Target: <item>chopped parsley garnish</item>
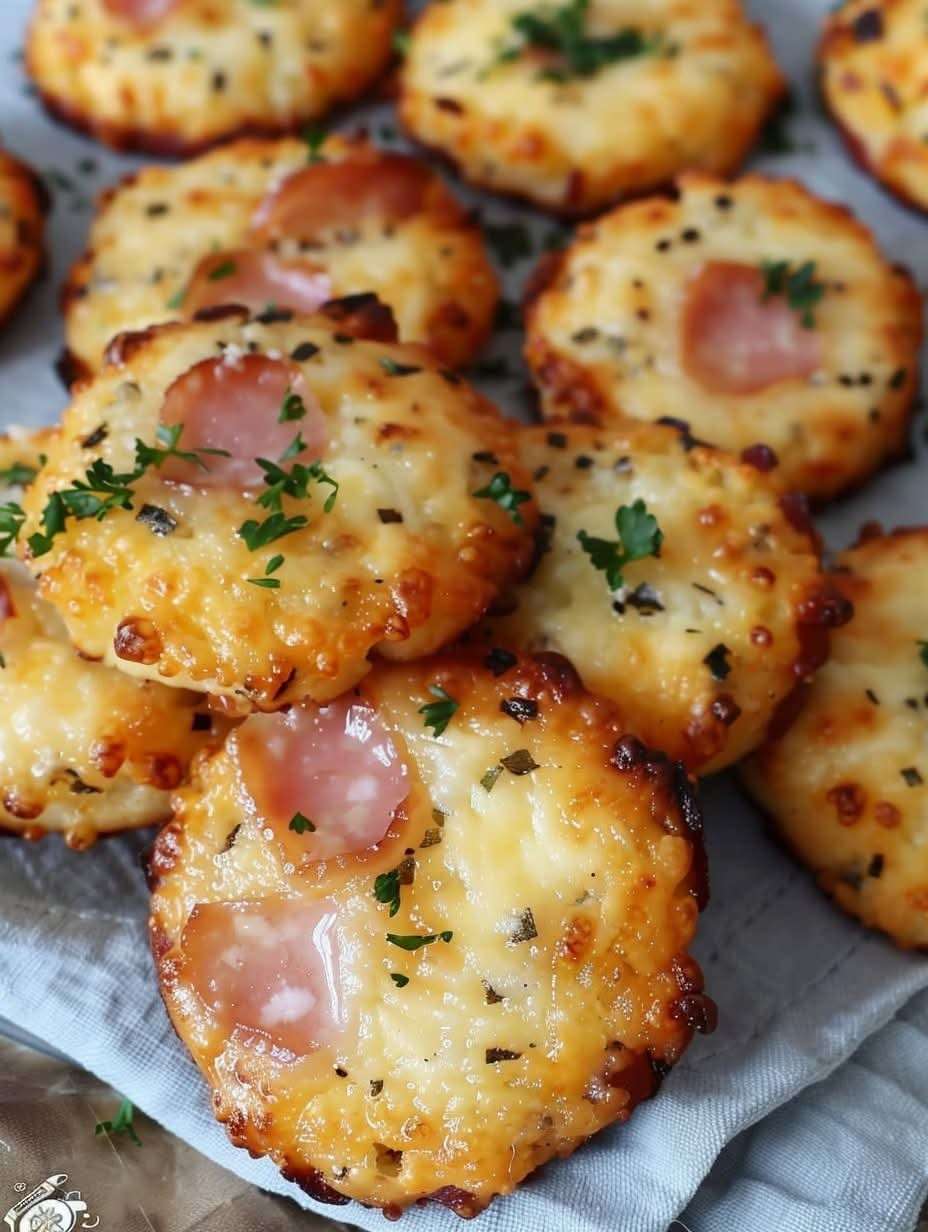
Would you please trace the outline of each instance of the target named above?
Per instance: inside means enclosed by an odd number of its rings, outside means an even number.
[[[279,589],[281,584],[279,579],[272,576],[284,563],[284,556],[279,554],[272,557],[268,562],[265,568],[265,572],[263,577],[246,579],[252,584],[267,589]]]
[[[390,357],[384,356],[379,359],[380,365],[387,375],[399,377],[413,375],[421,372],[423,368],[413,365],[406,365],[398,362]]]
[[[763,303],[775,296],[785,296],[789,307],[800,315],[800,322],[805,329],[815,328],[814,310],[825,294],[826,287],[824,283],[815,279],[816,262],[808,261],[793,269],[788,261],[765,261],[760,265],[764,281]]]
[[[491,792],[498,779],[503,772],[504,767],[498,763],[489,769],[480,780],[480,785],[484,788],[487,793]]]
[[[333,508],[338,494],[339,485],[317,461],[308,465],[296,462],[288,469],[279,464],[302,452],[307,446],[298,432],[278,463],[262,458],[255,459],[264,473],[265,490],[257,499],[256,504],[272,511],[262,522],[250,518],[237,531],[251,552],[280,538],[303,529],[309,525],[309,519],[301,514],[287,516],[283,511],[282,499],[284,495],[297,499],[308,499],[310,484],[317,483],[332,488],[323,505],[326,514]],[[260,584],[276,589],[266,581]]]
[[[168,458],[177,458],[194,464],[205,470],[209,469],[202,455],[229,456],[225,450],[203,448],[184,450],[177,447],[184,427],[180,424],[162,425],[155,430],[159,446],[151,446],[137,438],[135,442],[136,468],[130,472],[116,472],[110,463],[98,457],[87,469],[84,478],[75,480],[72,487],[51,494],[41,516],[44,533],[37,532],[29,537],[29,546],[35,558],[50,552],[55,537],[63,532],[68,518],[102,520],[114,509],[132,510],[135,484],[150,468],[159,469]]]
[[[306,414],[306,407],[301,397],[288,387],[285,393],[278,418],[279,423],[290,422],[303,419]]]
[[[540,767],[527,749],[520,749],[500,759],[500,764],[513,775],[520,776],[525,775]]]
[[[274,513],[262,522],[252,519],[247,520],[239,529],[238,533],[250,551],[255,551],[280,538],[305,528],[309,523],[308,518],[302,515],[286,516],[282,513]]]
[[[0,486],[7,486],[24,487],[29,485],[35,478],[38,472],[37,467],[21,462],[15,462],[9,467],[0,469]]]
[[[136,1132],[133,1124],[134,1114],[134,1107],[131,1101],[125,1098],[121,1102],[116,1115],[112,1120],[99,1121],[95,1126],[95,1135],[108,1134],[126,1134],[135,1145],[142,1146],[141,1140]]]
[[[307,160],[310,165],[325,161],[321,149],[326,140],[326,133],[322,130],[312,127],[305,127],[302,132],[302,139],[307,149]]]
[[[424,725],[432,729],[433,736],[437,738],[442,735],[459,707],[459,702],[448,694],[444,688],[435,684],[429,684],[429,692],[438,700],[422,705],[417,712],[424,716]]]
[[[402,988],[409,984],[409,977],[406,976],[400,973],[392,972],[390,975],[392,980],[397,988]]]
[[[413,952],[439,941],[447,943],[453,939],[453,932],[449,930],[444,930],[437,934],[421,935],[417,934],[409,935],[399,935],[387,933],[387,941],[392,944],[406,951]]]
[[[313,833],[318,829],[312,821],[300,812],[296,812],[289,822],[288,829],[298,834]]]
[[[148,526],[152,533],[160,537],[166,537],[177,529],[177,520],[166,510],[158,506],[146,503],[141,508],[136,516],[136,521]]]
[[[488,485],[472,493],[475,498],[493,500],[507,513],[516,525],[523,525],[523,520],[519,509],[520,505],[530,500],[531,496],[529,492],[513,488],[510,476],[505,472],[497,472],[493,477]]]
[[[6,556],[10,548],[17,538],[22,525],[25,519],[25,514],[21,507],[14,501],[0,505],[0,557]]]
[[[378,902],[389,905],[389,914],[391,918],[396,915],[400,907],[400,870],[397,868],[385,873],[380,874],[375,878],[374,887],[374,896]]]
[[[668,53],[673,50],[659,35],[649,35],[634,27],[627,26],[610,35],[594,37],[585,29],[591,0],[570,0],[559,6],[545,6],[515,14],[511,23],[517,40],[503,47],[497,57],[497,64],[517,60],[525,49],[531,48],[551,52],[555,59],[538,74],[542,79],[561,82],[577,77],[591,77],[607,65],[642,56]]]
[[[917,643],[919,648],[919,654],[921,661],[925,667],[928,667],[928,640],[921,640]]]
[[[654,516],[648,511],[644,500],[638,499],[631,506],[621,505],[615,515],[615,524],[619,537],[618,542],[594,537],[582,529],[577,536],[583,550],[589,557],[594,568],[605,574],[610,591],[620,590],[624,584],[623,569],[630,563],[651,556],[659,556],[664,537]]]
[[[391,41],[393,51],[400,56],[405,57],[408,53],[411,36],[408,30],[401,29],[394,32]]]
[[[219,264],[209,271],[207,277],[209,281],[218,281],[234,275],[237,271],[237,263],[231,259],[227,259]]]

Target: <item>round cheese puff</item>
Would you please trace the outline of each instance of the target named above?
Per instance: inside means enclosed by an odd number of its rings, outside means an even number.
[[[513,429],[491,405],[421,349],[359,339],[323,318],[266,323],[227,308],[208,321],[160,326],[116,339],[105,371],[78,391],[64,418],[62,435],[25,503],[29,517],[20,543],[45,597],[59,609],[80,649],[141,676],[240,699],[242,704],[275,708],[307,696],[320,700],[336,696],[365,675],[370,651],[401,659],[429,653],[468,627],[530,559],[536,511],[513,451]]]
[[[539,8],[521,0],[446,0],[428,5],[413,28],[401,76],[400,117],[414,138],[452,159],[463,176],[482,187],[524,198],[559,215],[586,215],[624,196],[654,190],[691,166],[726,175],[736,170],[753,144],[764,121],[784,94],[784,81],[760,29],[748,22],[738,0],[564,0]]]
[[[790,848],[840,906],[868,926],[882,930],[902,946],[928,948],[928,527],[883,533],[879,527],[867,527],[858,545],[838,557],[834,577],[841,591],[854,604],[855,618],[833,638],[831,659],[816,677],[793,727],[770,742],[743,767],[743,780]]]
[[[471,1216],[553,1156],[566,1156],[606,1124],[624,1121],[684,1050],[694,1029],[712,1030],[716,1013],[688,951],[706,891],[699,809],[684,771],[625,735],[611,705],[584,692],[570,664],[554,655],[498,661],[448,654],[409,665],[378,664],[355,692],[331,704],[251,717],[181,799],[178,816],[160,835],[151,858],[153,950],[165,1001],[175,1027],[212,1087],[214,1109],[237,1145],[272,1159],[315,1198],[339,1204],[351,1198],[394,1214],[428,1198]]]
[[[916,0],[849,0],[828,15],[818,52],[821,85],[826,105],[855,159],[886,187],[904,201],[921,210],[928,210],[928,150],[924,141],[928,112],[925,101],[923,80],[928,53],[928,34],[923,6]]]
[[[800,508],[763,473],[721,452],[697,446],[683,433],[648,425],[629,424],[602,429],[590,425],[531,427],[522,434],[522,458],[533,471],[546,539],[534,573],[476,633],[484,645],[559,652],[571,659],[588,688],[615,701],[635,734],[704,775],[736,761],[761,742],[772,718],[827,654],[827,627],[848,617],[823,580],[815,545]]]
[[[479,230],[435,173],[408,156],[379,151],[362,138],[331,137],[307,159],[307,144],[296,140],[241,140],[178,167],[147,167],[104,196],[90,235],[89,251],[74,268],[63,295],[69,349],[79,371],[98,370],[106,345],[116,333],[191,314],[208,304],[237,302],[259,312],[270,304],[306,313],[330,298],[371,291],[392,308],[403,340],[427,343],[443,363],[460,367],[474,355],[490,332],[499,290]]]
[[[195,754],[227,729],[226,722],[208,714],[197,695],[133,679],[82,656],[71,646],[61,617],[37,595],[34,581],[19,562],[0,558],[0,830],[36,840],[49,832],[61,832],[70,848],[86,849],[101,835],[160,823],[171,815],[170,794],[186,776]],[[7,511],[21,496],[23,485],[32,481],[55,437],[54,430],[16,431],[0,439],[0,505]]]
[[[0,324],[4,323],[12,314],[28,288],[42,269],[44,258],[44,219],[47,208],[47,193],[34,172],[7,152],[0,149]]]
[[[581,230],[573,245],[539,270],[528,312],[526,356],[542,395],[545,415],[606,419],[626,416],[657,421],[683,413],[696,436],[737,452],[763,441],[778,455],[782,480],[822,502],[855,486],[904,449],[918,382],[917,363],[922,334],[921,300],[912,278],[881,255],[869,231],[842,207],[816,199],[797,183],[750,175],[732,184],[693,174],[682,178],[678,200],[650,199],[623,206]]]
[[[390,60],[392,36],[401,14],[401,0],[347,0],[321,5],[314,0],[284,0],[270,5],[247,0],[53,0],[37,0],[26,42],[26,66],[46,107],[54,116],[118,149],[137,149],[159,154],[188,156],[232,135],[246,132],[272,134],[291,130],[358,96],[371,85]]]

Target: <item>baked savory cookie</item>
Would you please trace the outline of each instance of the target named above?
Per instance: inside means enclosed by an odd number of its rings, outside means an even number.
[[[928,210],[928,112],[924,87],[925,67],[928,62],[928,33],[924,5],[918,0],[854,0],[840,5],[828,16],[819,49],[821,84],[826,104],[855,158],[890,190],[919,209]]]
[[[37,177],[27,166],[5,151],[0,150],[0,325],[12,314],[25,292],[40,272],[43,262],[44,217],[47,206],[45,191]]]
[[[821,887],[845,909],[868,925],[883,930],[903,946],[928,947],[928,528],[885,533],[869,526],[859,544],[839,557],[834,578],[855,609],[854,620],[834,637],[830,661],[817,676],[795,724],[744,765],[743,780],[797,857],[814,872]]]
[[[778,454],[782,481],[822,501],[855,486],[904,449],[917,383],[917,361],[922,333],[921,297],[909,274],[885,261],[868,230],[843,207],[817,200],[796,182],[749,176],[730,184],[699,174],[682,177],[677,199],[654,198],[629,204],[582,228],[572,246],[540,268],[528,309],[526,354],[548,416],[663,418],[684,416],[696,436],[736,452],[762,441]]]
[[[546,538],[535,572],[472,636],[483,644],[562,653],[572,661],[588,688],[615,701],[638,736],[703,774],[731,764],[760,743],[774,715],[827,654],[827,627],[847,616],[823,580],[816,548],[798,507],[758,468],[768,461],[761,450],[752,465],[694,444],[685,433],[639,423],[601,430],[590,425],[535,427],[523,431],[521,457],[532,470]]]
[[[296,140],[242,140],[178,167],[148,167],[105,195],[90,235],[89,251],[74,268],[63,296],[72,366],[79,372],[98,369],[107,343],[118,332],[192,314],[207,307],[234,302],[260,312],[271,306],[307,313],[333,297],[372,291],[394,310],[402,340],[427,343],[443,363],[458,367],[469,360],[490,332],[499,292],[479,229],[441,181],[425,164],[402,154],[382,152],[361,138],[332,137],[319,147]]]
[[[716,1013],[688,951],[706,891],[698,807],[684,771],[624,734],[609,704],[584,692],[569,664],[555,656],[517,659],[509,654],[482,659],[447,655],[407,665],[377,665],[357,691],[330,704],[250,717],[179,801],[179,812],[157,840],[148,870],[153,886],[151,940],[165,1002],[178,1032],[212,1085],[214,1109],[236,1144],[274,1159],[286,1175],[323,1202],[360,1201],[394,1214],[427,1198],[472,1216],[551,1157],[568,1155],[597,1129],[626,1118],[685,1049],[694,1029],[712,1030]]]
[[[623,196],[654,189],[692,166],[727,175],[738,167],[755,140],[762,124],[784,93],[784,81],[759,28],[748,22],[738,0],[556,0],[540,5],[524,0],[442,0],[428,5],[413,28],[401,80],[400,117],[417,139],[449,157],[467,179],[490,189],[523,197],[560,214],[577,215],[591,212]]]
[[[499,590],[529,564],[537,514],[514,450],[513,429],[490,404],[419,348],[359,339],[326,319],[263,322],[227,308],[213,320],[161,326],[116,338],[104,373],[81,387],[64,417],[62,434],[25,502],[29,517],[20,538],[21,550],[82,651],[155,680],[239,698],[243,704],[274,708],[306,696],[325,701],[352,686],[368,669],[370,651],[401,659],[422,656],[450,640],[480,616]]]
[[[26,65],[47,108],[59,118],[117,148],[137,148],[159,153],[188,154],[241,131],[280,132],[293,128],[364,92],[386,65],[391,55],[391,39],[401,13],[401,0],[343,0],[326,4],[307,0],[37,0],[26,43]]]
[[[215,723],[223,731],[227,725],[211,717],[197,695],[134,679],[83,657],[69,643],[63,622],[53,608],[38,597],[32,578],[18,561],[0,558],[0,830],[36,839],[51,831],[61,831],[71,848],[87,848],[100,834],[159,823],[170,816],[170,793],[186,777],[192,758],[210,739]],[[55,436],[49,431],[0,437],[0,557],[10,546],[10,533],[16,526],[22,487],[32,480]]]

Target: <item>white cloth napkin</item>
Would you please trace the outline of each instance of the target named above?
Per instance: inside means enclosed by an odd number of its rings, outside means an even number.
[[[928,994],[909,1000],[928,985],[928,959],[899,952],[838,914],[781,851],[731,781],[721,778],[705,790],[713,895],[696,948],[722,1020],[716,1035],[696,1041],[657,1099],[639,1109],[627,1126],[602,1134],[569,1161],[551,1165],[480,1218],[483,1232],[662,1232],[677,1215],[694,1232],[773,1228],[807,1232],[910,1232],[928,1178]],[[231,1147],[211,1118],[205,1087],[169,1027],[152,975],[145,928],[146,900],[137,858],[144,840],[137,836],[105,842],[85,855],[70,854],[60,843],[0,842],[0,1014],[93,1070],[181,1137],[245,1178],[312,1206],[269,1165]],[[55,189],[50,276],[15,324],[0,337],[0,425],[53,420],[67,400],[51,369],[62,340],[53,305],[58,282],[84,243],[89,196],[133,166],[48,123],[27,91],[14,60],[29,8],[28,0],[4,0],[0,16],[0,132],[6,144],[51,175]],[[758,0],[753,9],[769,26],[804,107],[791,126],[798,152],[760,161],[767,171],[797,175],[824,195],[853,204],[896,258],[928,275],[928,222],[898,208],[851,165],[814,105],[811,52],[827,0]],[[924,491],[928,461],[919,442],[920,459],[890,471],[822,522],[834,546],[850,541],[862,521],[879,516],[889,523],[928,521]],[[458,1226],[454,1215],[430,1208],[410,1211],[403,1225],[429,1232]],[[363,1228],[383,1229],[382,1215],[352,1206],[330,1212]],[[518,412],[519,375],[492,388],[505,408]],[[511,207],[483,198],[484,215],[494,221],[527,217]],[[550,234],[550,222],[528,220],[538,238]],[[517,354],[519,336],[511,334],[500,349]],[[510,271],[514,295],[526,268]]]

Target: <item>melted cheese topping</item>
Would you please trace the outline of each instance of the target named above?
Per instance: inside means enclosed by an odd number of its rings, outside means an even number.
[[[928,669],[922,653],[928,638],[928,531],[923,529],[873,535],[838,558],[835,580],[856,608],[853,621],[834,636],[830,661],[817,676],[797,720],[785,735],[766,746],[744,769],[744,781],[797,855],[815,874],[822,888],[845,909],[868,925],[888,932],[901,946],[928,946]]]
[[[683,415],[697,437],[737,452],[763,441],[777,452],[782,480],[823,500],[859,483],[903,449],[915,392],[922,323],[920,296],[907,272],[886,262],[869,231],[844,209],[817,199],[796,183],[749,176],[731,184],[701,176],[685,176],[679,200],[651,199],[623,206],[581,230],[530,309],[526,353],[549,417],[578,412],[611,420],[627,416],[649,420]],[[687,363],[687,311],[693,286],[708,265],[720,261],[760,270],[764,262],[788,262],[792,272],[813,261],[815,281],[825,289],[812,314],[821,358],[817,364],[783,364],[785,379],[766,381],[759,390],[728,391],[705,379]]]
[[[466,177],[490,189],[519,194],[543,206],[566,213],[587,213],[626,193],[652,190],[689,166],[727,174],[738,166],[785,86],[759,29],[749,23],[735,0],[592,0],[586,25],[593,37],[606,38],[631,28],[654,42],[655,51],[610,63],[591,75],[560,81],[543,75],[547,63],[542,53],[501,60],[499,53],[516,44],[512,20],[533,8],[523,0],[450,0],[428,6],[415,25],[402,73],[400,116],[414,137],[452,157]],[[621,139],[617,138],[615,117],[621,117]]]
[[[177,167],[148,167],[106,197],[91,230],[88,253],[74,268],[65,294],[68,347],[82,366],[94,372],[100,366],[105,346],[116,333],[179,317],[201,304],[187,297],[192,278],[205,256],[229,265],[224,255],[250,246],[275,254],[283,263],[299,263],[328,277],[325,299],[372,291],[393,309],[402,339],[429,344],[442,361],[458,367],[473,355],[489,332],[497,299],[497,284],[478,230],[436,176],[430,176],[423,208],[399,222],[373,214],[360,223],[347,226],[335,201],[329,227],[309,244],[293,238],[260,239],[253,226],[260,206],[277,187],[308,165],[304,142],[244,140]],[[364,173],[384,157],[364,141],[336,137],[328,139],[319,154],[328,161],[353,163]],[[234,272],[225,280],[216,277],[206,285],[216,303],[227,286],[233,299],[237,279]]]
[[[57,607],[80,649],[137,674],[274,708],[308,695],[320,700],[337,696],[366,673],[371,649],[396,658],[413,658],[440,646],[480,617],[499,589],[527,566],[536,514],[532,502],[520,506],[518,522],[493,499],[477,497],[497,473],[509,474],[514,489],[528,489],[527,477],[514,459],[512,430],[482,398],[415,349],[357,341],[309,322],[265,325],[234,315],[222,321],[159,328],[123,344],[113,365],[78,393],[64,417],[63,431],[39,480],[26,497],[28,539],[53,493],[69,488],[99,456],[121,473],[132,471],[136,438],[153,444],[167,389],[204,358],[223,355],[232,368],[249,351],[289,360],[328,421],[328,443],[321,462],[339,490],[329,513],[323,508],[332,486],[314,482],[306,499],[283,497],[284,515],[307,518],[306,527],[251,552],[238,531],[245,523],[266,518],[253,493],[183,487],[152,468],[133,485],[132,508],[111,510],[102,521],[70,519],[49,553],[31,561],[43,596]],[[146,505],[165,512],[175,527],[167,535],[138,515]],[[276,589],[255,585],[278,554],[284,555]],[[91,449],[81,444],[104,424],[107,434]]]
[[[924,67],[928,46],[924,7],[920,0],[849,0],[828,15],[819,50],[822,87],[826,103],[855,157],[892,191],[921,210],[928,210],[928,152],[924,140],[928,118],[928,104],[924,91]]]
[[[178,821],[164,831],[154,852],[152,936],[165,998],[175,1025],[214,1088],[215,1108],[238,1144],[269,1155],[313,1193],[332,1191],[394,1210],[431,1194],[471,1214],[553,1155],[568,1153],[599,1128],[628,1114],[653,1085],[648,1061],[673,1063],[697,1022],[711,1028],[711,1007],[701,995],[699,971],[685,953],[693,935],[702,875],[693,808],[680,775],[631,741],[613,753],[621,730],[609,705],[584,693],[565,661],[514,661],[496,678],[476,660],[448,657],[372,671],[361,687],[361,698],[376,709],[407,765],[411,789],[384,841],[368,851],[295,868],[266,834],[227,751],[207,764],[198,787],[185,792]],[[341,1028],[300,1061],[281,1052],[273,1023],[264,1042],[230,1028],[199,996],[182,940],[190,915],[212,903],[267,903],[270,922],[284,898],[300,909],[322,904],[337,916]],[[446,730],[436,738],[419,713],[437,685],[458,703]],[[399,909],[394,916],[373,891],[376,877],[400,868]],[[537,714],[521,724],[504,710],[513,697],[535,703]],[[391,944],[387,935],[437,937],[414,951]],[[307,998],[293,996],[293,1014],[306,1013]],[[289,975],[296,990],[306,977]]]
[[[26,49],[27,66],[46,103],[60,116],[118,147],[130,146],[165,152],[189,152],[245,129],[269,132],[290,129],[361,93],[385,67],[390,55],[390,40],[401,13],[401,0],[345,0],[322,5],[313,0],[295,0],[286,4],[257,4],[249,0],[181,0],[162,20],[140,26],[113,14],[103,0],[38,0],[29,30]]]
[[[732,763],[759,743],[776,708],[812,665],[805,661],[804,613],[823,589],[817,554],[808,536],[791,526],[779,504],[780,489],[757,471],[707,448],[690,448],[674,430],[631,425],[622,430],[558,425],[527,429],[522,436],[523,458],[536,476],[539,505],[548,528],[548,544],[532,576],[513,594],[508,615],[489,618],[475,636],[485,643],[561,652],[573,662],[588,687],[617,702],[629,724],[642,738],[704,773]],[[616,510],[642,500],[664,534],[659,559],[651,556],[625,566],[623,590],[614,593],[577,540],[580,532],[617,543]]]
[[[43,260],[44,204],[37,180],[29,168],[5,152],[0,151],[0,323],[8,316],[39,272]]]

